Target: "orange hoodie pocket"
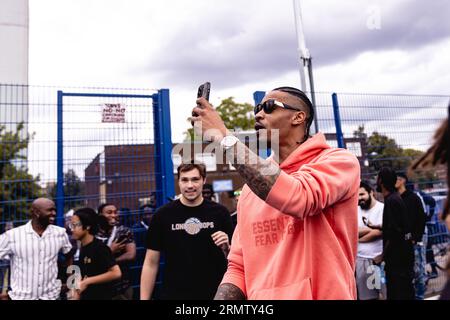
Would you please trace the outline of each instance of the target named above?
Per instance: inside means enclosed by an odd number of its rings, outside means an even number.
[[[293,283],[288,285],[265,289],[255,290],[249,298],[256,300],[312,300],[312,295],[311,280],[309,277],[298,282]]]

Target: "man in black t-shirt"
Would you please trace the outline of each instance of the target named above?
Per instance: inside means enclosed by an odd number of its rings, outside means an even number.
[[[117,265],[111,253],[110,249],[99,240],[95,238],[93,238],[92,242],[83,247],[83,250],[81,250],[79,263],[82,275],[89,277],[93,277],[106,272],[113,267]],[[99,284],[87,288],[83,293],[81,300],[111,300],[114,292],[113,287],[113,282],[109,282],[105,283]]]
[[[418,195],[411,190],[407,189],[408,179],[407,175],[399,172],[397,176],[396,188],[407,208],[408,217],[410,222],[411,228],[414,251],[414,276],[415,298],[418,300],[423,300],[426,290],[426,274],[425,270],[426,254],[425,249],[426,235],[424,236],[426,220],[426,216],[422,202]]]
[[[72,291],[72,299],[91,300],[111,300],[114,294],[113,283],[121,277],[121,272],[119,267],[115,261],[109,248],[94,236],[98,231],[97,216],[94,210],[90,208],[82,208],[77,210],[71,218],[71,222],[69,226],[75,239],[80,241],[81,245],[79,260],[79,266],[81,273],[76,288],[71,287]]]
[[[165,258],[165,267],[163,275],[161,298],[166,299],[212,300],[227,268],[227,256],[229,251],[232,226],[230,216],[227,209],[223,206],[203,198],[202,189],[206,176],[206,170],[204,165],[196,164],[182,164],[178,169],[178,181],[181,193],[180,199],[169,203],[159,209],[154,216],[149,227],[147,237],[147,251],[142,270],[141,281],[141,300],[147,300],[151,297],[155,284],[156,276],[158,272],[161,253]]]
[[[395,189],[397,178],[395,171],[385,167],[380,170],[377,180],[377,191],[382,193],[385,201],[384,204],[382,228],[383,240],[383,253],[381,259],[375,258],[374,260],[379,263],[383,258],[385,262],[387,297],[388,300],[405,300],[414,299],[415,294],[413,284],[413,275],[414,255],[411,228],[406,206],[400,196]]]

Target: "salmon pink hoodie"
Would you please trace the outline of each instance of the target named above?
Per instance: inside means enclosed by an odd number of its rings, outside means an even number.
[[[264,300],[283,299],[356,299],[356,288],[354,276],[358,234],[357,229],[357,212],[358,192],[360,181],[360,167],[357,158],[345,149],[331,148],[326,142],[324,135],[319,133],[302,144],[279,166],[282,170],[265,202],[258,197],[245,185],[238,204],[238,223],[232,239],[228,268],[221,283],[230,283],[240,288],[247,298]]]

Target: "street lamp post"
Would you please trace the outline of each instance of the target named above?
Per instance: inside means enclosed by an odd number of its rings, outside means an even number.
[[[300,57],[301,63],[299,71],[300,71],[301,89],[305,92],[310,92],[311,97],[311,101],[313,106],[315,116],[314,119],[314,127],[316,134],[319,129],[318,125],[318,121],[314,86],[312,64],[312,59],[309,50],[307,49],[303,27],[301,12],[300,0],[293,0],[294,12],[294,17],[296,29],[296,33],[298,42],[298,52]],[[309,90],[307,88],[305,69],[307,70],[309,86]]]

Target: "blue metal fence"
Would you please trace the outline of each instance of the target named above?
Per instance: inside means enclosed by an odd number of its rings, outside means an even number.
[[[114,179],[114,183],[120,183],[120,179],[126,169],[131,169],[127,174],[127,185],[113,196],[111,192],[99,189],[98,193],[80,195],[79,199],[89,195],[91,204],[107,202],[111,202],[122,208],[132,209],[126,211],[129,216],[125,218],[133,219],[139,207],[139,196],[149,196],[152,189],[156,195],[157,206],[165,203],[167,198],[173,196],[173,172],[171,162],[171,147],[169,90],[165,89],[151,95],[139,94],[95,93],[79,93],[58,91],[57,148],[57,189],[56,200],[59,224],[62,224],[65,200],[64,189],[64,168],[88,167],[98,154],[105,152],[102,148],[107,145],[111,148],[122,149],[117,156],[104,163],[99,159],[97,164],[100,168],[99,176],[101,184],[113,184],[110,179]],[[100,121],[99,112],[101,108],[120,108],[124,113],[104,116]],[[81,132],[91,137],[88,139],[64,140],[64,129],[67,125],[66,132],[70,135],[77,135]],[[144,144],[154,145],[153,153],[139,156],[142,152],[139,147]],[[153,162],[154,171],[148,170],[144,171],[138,166],[146,164],[139,160],[144,157],[146,161]],[[72,97],[80,101],[68,105],[65,118],[63,97]],[[142,179],[142,173],[146,176],[149,183],[142,188],[136,188],[135,183]],[[107,165],[115,167],[114,176],[106,175]],[[80,152],[89,149],[91,151],[87,159],[80,158]],[[85,181],[90,183],[95,176],[85,175]],[[93,132],[102,135],[101,139],[92,139]],[[69,151],[66,156],[70,159],[64,160],[64,148]],[[151,126],[153,122],[153,141],[151,138]],[[123,152],[123,146],[128,146],[127,152]],[[105,174],[102,178],[100,173],[104,168]],[[97,107],[97,111],[88,108],[93,106]],[[151,106],[146,100],[152,102]]]
[[[106,202],[117,205],[122,223],[133,229],[137,247],[137,258],[133,270],[133,285],[138,286],[142,262],[145,255],[145,229],[139,223],[142,218],[141,206],[151,203],[153,195],[156,199],[156,206],[161,206],[174,196],[174,180],[171,153],[170,109],[169,90],[124,89],[108,88],[65,88],[30,86],[0,85],[1,122],[0,167],[0,233],[10,220],[16,227],[27,221],[31,201],[38,196],[54,197],[57,208],[57,223],[63,227],[70,211],[84,205],[97,208],[99,204]],[[13,148],[19,144],[21,148],[14,153]],[[20,131],[20,122],[25,125]]]
[[[171,137],[169,90],[126,89],[110,88],[67,88],[32,86],[0,85],[0,117],[1,121],[0,142],[0,233],[11,222],[18,226],[26,221],[31,201],[38,196],[55,197],[58,209],[58,223],[62,225],[64,216],[69,210],[84,205],[96,208],[99,203],[108,202],[115,204],[120,210],[122,222],[132,228],[142,218],[139,208],[156,196],[158,207],[174,196],[174,180],[171,153],[172,146]],[[446,117],[447,96],[359,94],[335,94],[319,92],[316,96],[316,112],[319,130],[325,133],[330,144],[336,146],[343,146],[355,153],[360,161],[363,179],[373,181],[378,168],[382,165],[392,165],[397,170],[405,170],[413,159],[430,145],[431,138],[440,121]],[[445,188],[445,171],[436,170],[417,179],[417,187],[426,191],[434,190],[439,187]],[[144,245],[144,229],[135,227],[135,235],[138,247],[138,258],[135,266],[134,285],[138,284],[140,269],[145,252]],[[434,216],[431,236],[438,245],[448,241],[448,232]],[[259,103],[264,95],[263,90],[254,93],[254,102]],[[124,112],[110,116],[107,109],[117,107]]]
[[[320,92],[319,97],[318,115],[321,131],[334,134],[338,146],[344,146],[356,154],[360,161],[362,179],[367,180],[374,185],[377,172],[383,166],[388,166],[399,172],[407,172],[410,165],[418,156],[430,146],[434,132],[447,115],[447,107],[450,97],[439,95],[405,95],[383,94],[332,94],[333,116],[326,102],[327,98]],[[449,232],[443,222],[438,217],[442,210],[443,196],[435,199],[437,203],[434,213],[427,225],[427,270],[430,276],[428,283],[428,294],[439,292],[445,284],[446,274],[442,269],[447,264],[445,250],[449,241]],[[411,183],[409,187],[428,193],[440,188],[446,189],[446,171],[438,168],[410,176]],[[434,208],[427,207],[428,214]]]
[[[447,117],[447,107],[450,96],[438,95],[367,94],[319,92],[315,94],[316,100],[316,116],[318,120],[319,131],[325,134],[330,145],[347,148],[357,156],[360,162],[362,179],[366,180],[374,186],[377,173],[382,166],[388,166],[400,172],[407,172],[409,166],[418,156],[422,152],[430,146],[433,134],[442,121]],[[449,232],[444,223],[437,217],[442,210],[442,196],[437,199],[435,214],[427,224],[428,234],[428,264],[427,269],[434,277],[434,265],[442,266],[446,264],[445,257],[442,252],[449,240]],[[439,188],[446,189],[445,169],[437,168],[410,178],[414,184],[415,189],[430,193]],[[429,291],[439,292],[445,283],[445,278],[442,270],[438,270],[438,277],[430,281]],[[255,105],[261,101],[266,92],[258,91],[253,94]],[[434,255],[438,261],[434,263]]]

